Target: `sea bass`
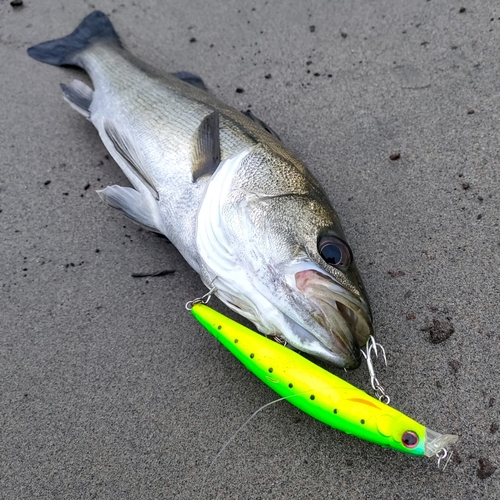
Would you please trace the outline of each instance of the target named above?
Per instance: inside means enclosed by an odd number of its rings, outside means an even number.
[[[78,80],[62,86],[65,101],[93,123],[107,149],[134,187],[110,186],[98,192],[103,200],[145,228],[165,235],[218,298],[233,310],[253,322],[261,333],[282,338],[293,347],[343,368],[354,369],[360,364],[360,349],[372,333],[372,316],[365,291],[337,215],[321,186],[299,159],[287,149],[272,130],[251,114],[243,114],[213,97],[200,78],[190,73],[163,74],[140,61],[124,49],[109,19],[101,12],[95,11],[85,18],[73,33],[63,38],[42,43],[28,49],[28,54],[36,60],[58,66],[79,66],[90,75],[94,89]]]

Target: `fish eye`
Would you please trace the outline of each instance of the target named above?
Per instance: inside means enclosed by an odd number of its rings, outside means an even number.
[[[350,263],[352,259],[352,254],[350,249],[346,242],[335,236],[329,235],[319,237],[318,244],[318,252],[326,263],[332,266],[340,266],[347,267]]]
[[[410,449],[415,448],[418,444],[419,440],[417,434],[413,431],[407,431],[403,434],[402,438],[402,442],[405,447]]]

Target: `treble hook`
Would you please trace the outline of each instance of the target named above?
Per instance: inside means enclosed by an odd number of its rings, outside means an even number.
[[[436,453],[437,460],[438,458],[437,465],[438,469],[440,469],[440,465],[443,459],[444,460],[447,456],[448,458],[444,464],[444,465],[442,469],[443,472],[446,468],[450,460],[453,453],[453,451],[449,452],[446,448],[443,448]]]
[[[379,357],[378,350],[376,349],[380,348],[385,366],[387,366],[387,360],[385,350],[381,344],[377,343],[374,337],[370,336],[365,346],[367,352],[361,351],[366,360],[368,369],[370,376],[370,381],[371,385],[377,396],[380,401],[386,404],[390,404],[390,398],[378,380],[376,376],[372,358],[374,353],[376,359]]]

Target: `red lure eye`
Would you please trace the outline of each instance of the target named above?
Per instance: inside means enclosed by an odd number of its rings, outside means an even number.
[[[403,434],[402,438],[402,442],[405,447],[410,449],[415,448],[418,444],[419,440],[417,435],[415,432],[411,431],[407,431]]]

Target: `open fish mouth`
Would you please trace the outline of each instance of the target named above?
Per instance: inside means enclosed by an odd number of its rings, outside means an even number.
[[[329,360],[337,366],[349,369],[354,369],[358,367],[361,361],[360,346],[364,345],[372,333],[371,315],[368,304],[360,295],[356,296],[350,291],[343,287],[320,269],[310,268],[298,271],[293,274],[295,287],[302,299],[302,303],[312,321],[305,325],[301,325],[292,320],[290,327],[294,333],[296,338],[300,339],[300,345],[296,345],[299,349]],[[292,345],[296,344],[291,340]]]

